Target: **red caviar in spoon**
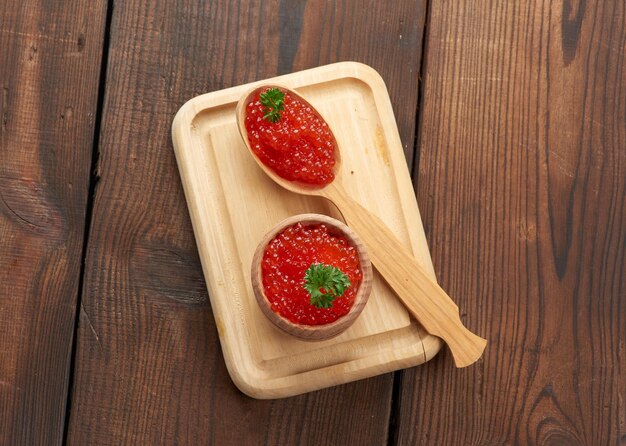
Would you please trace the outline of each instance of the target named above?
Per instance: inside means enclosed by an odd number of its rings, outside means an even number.
[[[333,322],[349,312],[353,304],[362,280],[362,273],[357,251],[344,236],[332,233],[325,224],[306,225],[298,223],[288,227],[271,240],[265,249],[261,266],[262,281],[265,295],[273,311],[294,323],[304,325],[320,325]],[[347,276],[351,284],[340,297],[334,299],[330,308],[319,308],[311,304],[310,294],[304,289],[305,273],[310,265],[320,263],[338,268]]]
[[[326,122],[317,115],[310,106],[288,92],[284,92],[284,108],[280,112],[280,117],[275,123],[265,117],[268,108],[261,103],[261,95],[265,92],[259,91],[245,107],[245,125],[248,139],[251,149],[260,160],[282,178],[316,186],[323,186],[332,182],[335,176],[333,170],[335,163],[334,153],[335,147],[333,135]]]

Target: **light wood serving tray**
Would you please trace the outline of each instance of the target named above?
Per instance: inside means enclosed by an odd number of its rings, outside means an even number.
[[[245,147],[237,129],[235,107],[240,97],[258,83],[278,83],[297,90],[321,112],[336,136],[342,151],[343,181],[348,192],[366,208],[380,217],[402,241],[412,248],[419,263],[434,276],[434,272],[392,108],[384,82],[377,72],[362,63],[342,62],[202,95],[188,101],[177,113],[172,126],[173,142],[226,365],[234,382],[241,391],[255,398],[276,398],[290,396],[421,364],[432,358],[441,348],[441,340],[429,335],[411,318],[382,278],[375,272],[371,297],[362,314],[353,326],[336,338],[320,342],[301,341],[281,332],[268,321],[257,306],[250,281],[251,260],[257,245],[267,231],[284,218],[301,213],[321,213],[341,219],[336,209],[322,198],[300,196],[282,189],[261,171]]]

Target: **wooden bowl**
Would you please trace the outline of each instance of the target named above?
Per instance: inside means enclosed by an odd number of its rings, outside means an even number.
[[[338,335],[352,325],[363,309],[367,302],[371,291],[372,281],[372,269],[370,259],[362,242],[355,232],[339,220],[321,214],[302,214],[286,218],[267,233],[257,247],[252,261],[251,280],[255,296],[260,308],[267,318],[277,327],[290,334],[303,340],[314,341],[329,339]],[[293,323],[272,310],[270,302],[265,295],[262,278],[261,264],[266,247],[270,241],[286,228],[297,223],[301,223],[306,226],[310,225],[323,224],[327,226],[331,234],[343,235],[356,250],[359,259],[362,275],[362,279],[353,304],[349,312],[335,321],[324,325],[306,325]]]

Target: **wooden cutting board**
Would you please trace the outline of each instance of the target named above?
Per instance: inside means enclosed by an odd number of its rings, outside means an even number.
[[[282,189],[263,173],[247,151],[237,129],[235,107],[240,97],[257,84],[275,82],[297,90],[320,111],[334,132],[342,149],[342,166],[346,190],[366,208],[380,217],[402,241],[411,247],[419,263],[434,277],[434,272],[387,89],[381,77],[371,67],[353,62],[342,62],[202,95],[188,101],[177,113],[172,125],[173,143],[226,364],[233,381],[241,391],[255,398],[276,398],[290,396],[418,365],[432,358],[441,348],[441,340],[427,333],[407,312],[381,277],[375,273],[371,297],[364,311],[355,324],[340,336],[323,342],[301,341],[281,332],[268,321],[257,306],[250,281],[250,265],[256,246],[267,231],[284,218],[301,213],[319,213],[341,218],[336,209],[322,198],[300,196]]]

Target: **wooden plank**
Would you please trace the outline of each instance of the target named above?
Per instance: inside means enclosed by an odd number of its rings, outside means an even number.
[[[83,307],[80,321],[69,442],[73,444],[199,444],[296,443],[381,444],[386,442],[392,383],[391,374],[286,400],[256,401],[238,392],[227,375],[204,283],[170,139],[170,126],[176,110],[187,100],[199,94],[290,71],[348,59],[363,61],[380,71],[390,87],[406,149],[412,146],[423,11],[420,1],[399,1],[392,12],[376,1],[319,2],[205,1],[153,2],[134,0],[114,5],[100,156],[99,176],[86,268]]]
[[[441,355],[428,366],[403,374],[397,444],[624,444],[626,440],[626,411],[624,403],[626,384],[626,256],[626,9],[623,0],[574,2],[448,2],[433,0],[429,23],[417,191],[438,277],[445,289],[455,296],[468,325],[491,340],[482,362],[464,371],[456,370],[447,355]]]
[[[0,444],[58,444],[62,442],[81,259],[90,171],[106,5],[105,1],[77,2],[42,1],[4,2],[0,10]]]

